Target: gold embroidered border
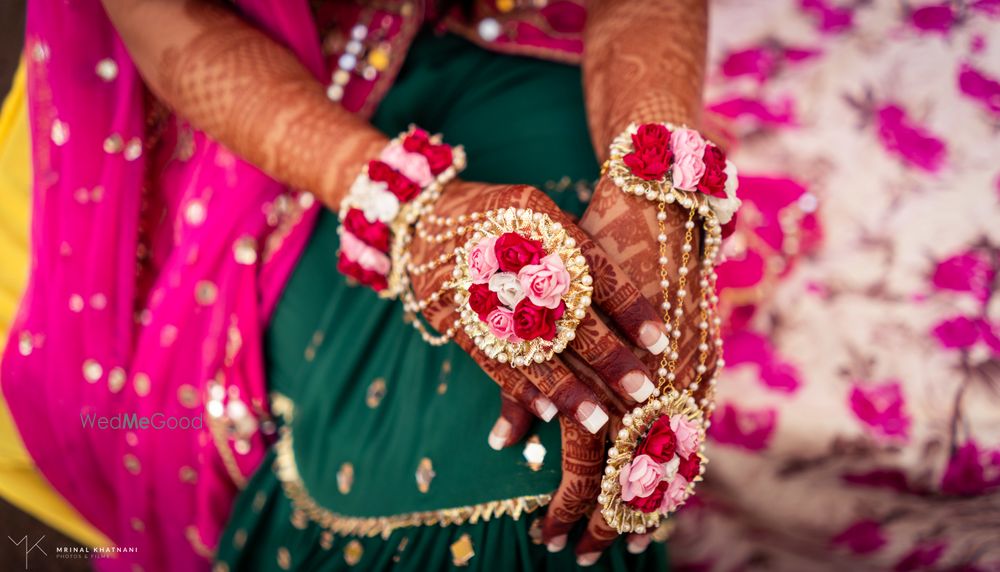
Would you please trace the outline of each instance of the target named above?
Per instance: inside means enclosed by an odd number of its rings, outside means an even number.
[[[211,416],[206,410],[206,417],[208,421],[209,430],[217,451],[230,478],[237,487],[241,490],[245,488],[247,483],[247,479],[243,474],[228,443],[228,439],[225,428],[219,420]]]
[[[475,505],[379,517],[353,517],[337,514],[319,505],[309,494],[301,480],[294,457],[291,431],[284,427],[276,446],[275,471],[295,509],[301,511],[310,519],[329,531],[339,535],[368,537],[381,536],[387,539],[395,529],[419,526],[447,526],[468,523],[486,522],[494,518],[509,516],[516,520],[523,514],[528,514],[548,504],[553,496],[549,494],[532,495],[492,501]]]

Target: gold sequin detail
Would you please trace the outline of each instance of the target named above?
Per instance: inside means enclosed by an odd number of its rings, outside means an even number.
[[[136,137],[134,137],[129,140],[124,149],[123,155],[126,161],[133,161],[137,159],[141,156],[143,149],[142,140]]]
[[[280,568],[286,570],[290,569],[291,565],[291,555],[288,549],[284,547],[280,547],[277,552],[277,563]]]
[[[124,386],[126,379],[126,374],[123,368],[119,367],[114,367],[109,371],[108,378],[108,388],[113,393],[118,393]]]
[[[344,557],[345,561],[348,565],[353,566],[359,563],[363,555],[364,550],[360,542],[356,539],[351,541],[344,547]]]
[[[150,393],[151,384],[149,376],[144,373],[140,372],[135,374],[133,382],[135,393],[142,397],[146,396]]]
[[[124,146],[124,142],[121,136],[117,133],[109,136],[103,141],[103,150],[109,154],[114,154],[120,152]]]
[[[532,435],[527,441],[523,451],[523,455],[530,469],[534,471],[538,471],[542,468],[546,453],[546,449],[537,435]]]
[[[124,455],[123,462],[125,467],[128,472],[134,475],[138,475],[141,471],[141,465],[138,459],[135,455],[129,453]]]
[[[396,553],[393,557],[393,561],[398,563],[400,561],[402,554],[405,550],[408,544],[408,537],[403,537],[400,541],[397,547]]]
[[[189,225],[198,226],[202,224],[206,217],[206,209],[202,201],[196,199],[188,202],[188,203],[184,211],[184,219]]]
[[[247,538],[247,531],[241,528],[236,531],[233,536],[233,545],[235,549],[241,550],[245,545]]]
[[[215,302],[218,291],[216,286],[213,282],[206,280],[202,280],[197,283],[195,289],[195,297],[197,302],[202,305],[209,305]]]
[[[308,524],[308,520],[306,516],[301,510],[296,510],[292,512],[290,520],[293,527],[300,530],[304,530]]]
[[[235,241],[233,245],[233,252],[234,258],[239,264],[246,265],[252,265],[256,263],[257,259],[257,241],[251,236],[243,236]]]
[[[497,0],[496,5],[498,10],[503,13],[510,12],[515,6],[515,0]]]
[[[436,475],[434,471],[431,459],[424,457],[420,462],[415,475],[417,486],[421,493],[428,493],[431,482]]]
[[[195,387],[189,384],[182,384],[178,389],[177,393],[179,402],[185,407],[190,408],[194,408],[198,406],[200,402],[198,392]]]
[[[252,503],[252,507],[255,512],[260,512],[265,505],[267,499],[265,493],[262,491],[258,491],[255,495],[254,499]]]
[[[145,530],[144,524],[142,520],[136,517],[132,517],[130,520],[130,524],[133,530],[137,532],[141,532]]]
[[[193,483],[197,482],[197,474],[196,470],[189,466],[182,466],[179,470],[179,477],[182,482],[189,483]]]
[[[354,480],[354,466],[350,463],[343,463],[339,469],[336,476],[338,490],[342,494],[348,494],[352,487]]]
[[[229,572],[230,570],[228,564],[224,562],[217,562],[213,565],[212,572]]]
[[[20,355],[27,357],[32,353],[34,346],[31,333],[30,332],[24,331],[19,334],[18,339],[18,348]]]
[[[469,562],[475,555],[475,551],[470,538],[469,534],[462,534],[457,541],[451,544],[450,549],[452,556],[453,564],[458,567],[463,567],[467,566]]]
[[[320,540],[320,544],[324,550],[328,550],[332,549],[334,537],[332,533],[328,531],[324,531],[321,535]]]
[[[119,69],[117,63],[113,60],[109,58],[105,58],[98,62],[95,67],[95,72],[100,78],[106,82],[113,81],[118,75]]]
[[[62,146],[68,141],[70,133],[68,125],[63,121],[56,119],[52,124],[50,135],[52,142],[57,146]]]
[[[84,306],[84,302],[83,297],[77,294],[72,294],[69,299],[69,307],[71,311],[75,312],[79,312],[83,310]]]
[[[100,380],[103,374],[103,368],[95,359],[88,359],[83,362],[82,370],[84,378],[90,383],[95,383]]]
[[[374,379],[370,384],[367,390],[366,397],[366,403],[368,407],[373,409],[378,407],[386,393],[386,383],[384,379],[380,377]]]

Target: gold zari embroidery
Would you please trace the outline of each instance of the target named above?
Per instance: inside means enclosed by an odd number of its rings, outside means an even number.
[[[301,480],[294,457],[291,432],[284,428],[276,445],[275,472],[294,508],[305,513],[309,519],[335,534],[350,536],[370,537],[379,536],[387,539],[396,529],[419,526],[447,526],[460,524],[484,522],[503,516],[510,516],[515,520],[548,504],[552,498],[550,494],[532,495],[492,501],[475,505],[378,517],[353,517],[337,514],[319,505],[309,494]]]

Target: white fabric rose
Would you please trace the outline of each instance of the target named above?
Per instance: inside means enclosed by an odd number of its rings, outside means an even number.
[[[354,182],[349,192],[352,202],[360,208],[369,222],[381,221],[388,224],[397,216],[400,207],[399,202],[395,195],[390,192],[386,183],[373,181],[365,175],[361,175]]]
[[[707,200],[710,207],[715,213],[720,223],[725,224],[729,222],[743,202],[737,197],[738,180],[736,167],[731,161],[727,160],[724,171],[727,176],[725,187],[726,198],[721,198],[708,196]]]
[[[498,272],[489,279],[488,285],[490,290],[496,293],[500,301],[505,305],[512,309],[526,296],[516,274],[511,272]]]

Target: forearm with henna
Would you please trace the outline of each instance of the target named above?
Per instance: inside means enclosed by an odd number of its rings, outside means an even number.
[[[336,209],[354,177],[368,159],[375,156],[388,140],[365,121],[325,98],[324,88],[293,54],[227,8],[204,0],[104,0],[105,7],[151,91],[184,119],[283,183],[315,193],[326,206]]]
[[[697,128],[700,118],[707,35],[707,7],[705,0],[638,1],[593,0],[589,3],[583,63],[584,85],[589,126],[598,157],[606,160],[611,140],[633,122],[671,122]],[[599,181],[592,202],[580,224],[641,289],[644,296],[658,305],[663,301],[657,258],[656,237],[659,233],[653,204],[637,197],[626,195],[605,177]],[[695,278],[689,289],[679,349],[678,373],[681,380],[691,379],[686,374],[697,358],[697,304],[700,295]],[[676,288],[687,213],[677,204],[668,207],[667,230],[672,289]],[[690,276],[697,276],[697,259],[695,255],[689,264]],[[697,233],[693,245],[695,254],[699,251],[700,237]],[[650,366],[657,360],[647,357]]]

